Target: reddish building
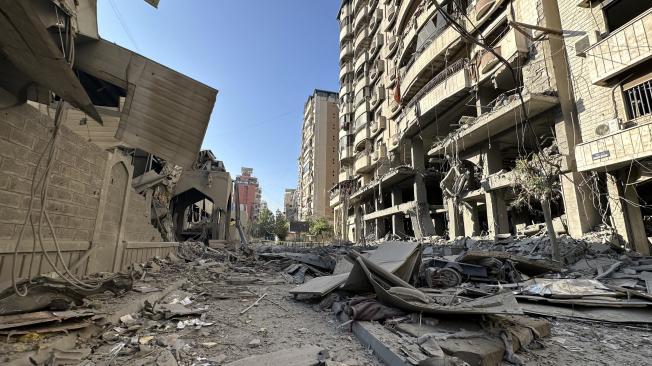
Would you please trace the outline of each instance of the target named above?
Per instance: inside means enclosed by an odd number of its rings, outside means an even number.
[[[238,188],[239,196],[239,202],[241,207],[245,207],[244,208],[250,223],[251,222],[256,219],[260,209],[262,191],[260,187],[258,179],[252,175],[254,169],[243,167],[241,169],[241,175],[236,176],[235,184]]]

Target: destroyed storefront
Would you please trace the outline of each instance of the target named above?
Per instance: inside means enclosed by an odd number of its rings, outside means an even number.
[[[55,2],[43,1],[5,2],[0,5],[1,48],[0,103],[2,107],[1,129],[0,226],[3,255],[0,264],[0,282],[3,288],[21,280],[54,271],[73,281],[89,273],[126,270],[131,264],[173,251],[177,243],[169,210],[176,183],[185,181],[181,172],[192,173],[214,104],[217,91],[129,50],[101,39],[97,34],[96,3],[88,0]],[[230,177],[222,168],[210,194],[219,215],[229,216]],[[223,226],[213,234],[223,237],[226,230]]]

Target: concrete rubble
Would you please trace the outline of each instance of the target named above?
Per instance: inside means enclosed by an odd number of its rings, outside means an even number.
[[[538,364],[544,358],[559,360],[584,359],[589,364],[598,364],[596,358],[584,349],[589,341],[602,342],[595,334],[607,334],[613,323],[630,330],[619,341],[608,345],[614,360],[632,359],[621,354],[635,345],[649,345],[649,328],[652,324],[652,296],[646,287],[651,259],[608,244],[587,245],[585,241],[565,239],[565,263],[552,264],[544,236],[498,243],[469,238],[433,243],[392,241],[366,247],[338,244],[317,248],[286,247],[257,243],[238,250],[233,242],[218,250],[199,242],[182,242],[174,253],[132,265],[124,274],[107,274],[93,276],[100,289],[84,292],[72,289],[49,277],[37,278],[25,301],[6,301],[14,294],[7,289],[0,297],[0,333],[6,337],[0,348],[1,362],[8,365],[123,364],[148,365],[249,365],[258,364],[309,365],[471,365]],[[459,273],[460,282],[451,287],[444,281],[428,281],[427,276],[443,275],[439,271]]]

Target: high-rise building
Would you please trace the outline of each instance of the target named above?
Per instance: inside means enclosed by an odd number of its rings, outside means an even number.
[[[284,195],[284,215],[288,221],[298,221],[297,202],[297,189],[286,189]]]
[[[527,208],[515,204],[521,190],[515,183],[517,161],[531,161],[533,154],[551,150],[559,164],[552,186],[559,192],[550,199],[550,215],[574,237],[589,231],[604,217],[595,203],[602,201],[590,178],[607,163],[612,169],[604,180],[611,194],[624,189],[624,197],[610,205],[612,209],[645,196],[645,188],[633,192],[631,177],[623,182],[621,167],[646,166],[637,164],[640,158],[652,155],[645,122],[650,115],[650,28],[649,2],[618,1],[602,2],[602,12],[593,8],[596,1],[516,0],[343,0],[338,17],[340,24],[340,82],[339,183],[330,191],[336,235],[354,241],[391,234],[423,237],[442,234],[451,237],[516,233],[526,225],[544,222],[544,204],[531,199]],[[631,207],[615,210],[623,237],[630,242],[646,242],[641,216],[652,212]],[[641,139],[634,139],[635,130],[630,126],[640,126]],[[623,229],[636,220],[635,229]],[[612,135],[624,138],[617,143]]]
[[[338,145],[337,141],[338,127],[338,93],[319,90],[315,90],[305,103],[302,130],[302,136],[301,153],[299,159],[298,204],[298,220],[306,220],[311,217],[321,217],[332,219],[332,210],[329,204],[329,190],[337,183],[338,155],[337,151]]]
[[[253,168],[241,167],[241,174],[237,176],[234,184],[238,186],[239,200],[240,206],[244,208],[250,223],[256,219],[261,208],[262,189],[257,178],[253,176]]]

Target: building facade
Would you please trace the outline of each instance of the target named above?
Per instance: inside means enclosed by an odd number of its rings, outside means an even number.
[[[297,201],[297,189],[286,189],[284,195],[284,214],[286,218],[290,222],[298,220]]]
[[[608,120],[603,102],[614,91],[603,83],[615,72],[603,64],[595,71],[588,71],[597,57],[577,55],[571,48],[587,44],[588,50],[606,49],[617,40],[624,44],[645,40],[641,29],[649,30],[640,4],[629,10],[640,17],[634,26],[591,48],[591,34],[605,35],[605,25],[597,28],[587,1],[521,0],[430,1],[424,0],[343,0],[338,18],[340,25],[340,83],[339,182],[331,191],[330,205],[334,208],[336,235],[354,242],[391,234],[424,237],[433,235],[470,236],[515,233],[525,225],[543,222],[543,205],[533,201],[528,209],[513,205],[520,193],[514,184],[517,161],[526,161],[542,151],[554,151],[559,166],[557,182],[559,195],[550,200],[550,213],[573,237],[591,231],[600,221],[599,193],[592,184],[590,169],[604,164],[582,166],[584,157],[576,156],[577,151],[595,138],[592,123]],[[632,95],[638,95],[637,101],[621,101],[619,113],[637,116],[650,109],[641,101],[646,94],[640,86]],[[630,63],[637,66],[650,52],[630,56]],[[626,87],[644,83],[648,80],[636,73]],[[614,27],[628,24],[619,9]],[[583,91],[584,105],[574,102],[579,88]],[[618,219],[641,221],[638,214]],[[615,152],[606,157],[598,154],[597,160],[615,158]],[[635,243],[627,235],[619,234],[630,244]],[[574,44],[590,32],[589,40]],[[591,73],[604,74],[598,81]],[[630,192],[623,200],[628,202],[634,193]]]
[[[337,151],[338,147],[337,137],[338,133],[338,93],[319,90],[315,90],[305,103],[302,130],[302,138],[301,151],[299,159],[299,177],[297,189],[298,193],[298,219],[304,221],[312,217],[322,217],[332,220],[332,210],[329,204],[329,190],[337,183],[338,155]]]
[[[253,176],[253,168],[241,167],[241,174],[237,176],[234,184],[236,185],[239,196],[239,203],[246,213],[248,222],[253,223],[256,219],[261,208],[262,189],[257,178]]]

